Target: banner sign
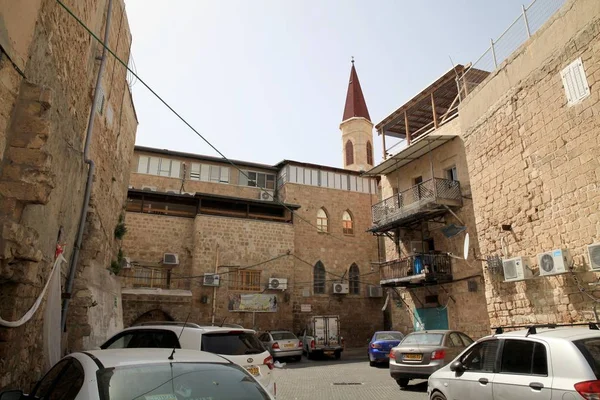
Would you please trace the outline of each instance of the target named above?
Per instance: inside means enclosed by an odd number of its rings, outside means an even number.
[[[236,293],[234,294],[229,294],[229,299],[228,310],[232,312],[277,312],[277,295],[271,294],[244,294]]]

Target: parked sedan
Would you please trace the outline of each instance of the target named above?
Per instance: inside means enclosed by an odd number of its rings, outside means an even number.
[[[464,333],[450,330],[433,330],[429,331],[420,331],[411,333],[404,338],[401,343],[390,351],[390,374],[396,381],[400,387],[406,387],[410,379],[427,379],[432,373],[446,365],[456,357],[467,347],[474,341]]]
[[[259,337],[259,340],[265,345],[274,359],[278,359],[286,357],[291,357],[297,361],[301,360],[303,349],[303,345],[302,341],[298,339],[298,337],[291,332],[287,331],[270,331],[262,333]]]
[[[404,337],[404,336],[400,331],[377,331],[370,340],[368,347],[368,357],[370,366],[374,366],[378,363],[385,363],[389,362],[390,349],[398,345]]]
[[[102,350],[71,354],[62,359],[39,381],[30,394],[25,394],[20,390],[7,391],[0,393],[0,399],[15,400],[57,399],[64,400],[154,399],[245,399],[266,400],[275,398],[245,369],[218,355],[199,351],[179,349],[145,349],[134,349]]]

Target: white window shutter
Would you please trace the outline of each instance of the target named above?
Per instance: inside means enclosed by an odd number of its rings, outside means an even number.
[[[577,104],[590,95],[590,91],[589,86],[581,58],[578,58],[561,71],[561,77],[565,91],[565,94],[567,98],[568,105],[571,106]]]
[[[180,177],[181,169],[181,162],[176,160],[172,160],[174,161],[171,161],[171,167],[170,176],[175,178],[179,178]]]
[[[148,169],[149,157],[147,156],[140,156],[138,162],[138,168],[137,172],[146,174],[148,173]]]

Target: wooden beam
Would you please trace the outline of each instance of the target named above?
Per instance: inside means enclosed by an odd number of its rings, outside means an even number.
[[[382,130],[381,136],[382,136],[383,154],[383,160],[385,161],[387,158],[386,146],[385,135],[385,131]]]
[[[439,128],[438,127],[438,119],[435,106],[434,93],[432,90],[431,95],[431,104],[432,108],[434,125],[435,129]]]
[[[408,118],[406,110],[404,111],[405,129],[406,135],[407,145],[410,145],[411,141],[411,137],[409,129],[409,125]]]
[[[453,101],[444,115],[442,119],[442,123],[444,123],[445,119],[447,118],[448,114],[453,108],[454,107],[456,102],[459,100],[460,96],[461,95],[457,95]]]

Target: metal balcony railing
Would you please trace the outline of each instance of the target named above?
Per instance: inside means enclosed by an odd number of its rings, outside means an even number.
[[[403,258],[380,263],[373,263],[373,265],[379,267],[380,275],[380,284],[383,286],[405,286],[402,284],[419,284],[431,282],[447,282],[452,280],[451,258],[447,254],[439,253],[415,253]]]
[[[190,290],[190,279],[180,279],[169,270],[165,269],[138,267],[131,267],[133,268],[122,269],[119,273],[123,288],[153,288],[168,289],[172,290],[177,289],[186,290]]]
[[[398,193],[372,206],[372,220],[375,227],[388,225],[396,222],[400,222],[404,219],[413,217],[418,213],[445,206],[462,206],[461,184],[457,181],[439,178],[433,178],[415,185],[408,189]]]

